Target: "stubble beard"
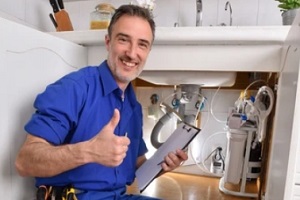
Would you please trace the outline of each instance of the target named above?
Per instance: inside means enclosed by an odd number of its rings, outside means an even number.
[[[140,67],[138,67],[137,71],[133,72],[135,73],[129,76],[126,76],[122,74],[122,70],[120,68],[116,67],[113,73],[114,73],[114,75],[119,81],[124,83],[128,83],[132,81],[139,76],[142,71],[142,68]]]

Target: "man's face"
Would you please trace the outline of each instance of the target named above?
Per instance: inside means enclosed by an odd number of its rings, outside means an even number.
[[[105,37],[106,47],[108,51],[108,63],[109,67],[113,74],[119,86],[125,86],[131,81],[135,79],[142,71],[151,48],[153,38],[151,28],[148,22],[142,18],[131,16],[126,15],[121,17],[114,25],[112,30],[111,37],[107,36]]]

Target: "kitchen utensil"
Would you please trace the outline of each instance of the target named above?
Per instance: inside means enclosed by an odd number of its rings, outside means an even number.
[[[74,30],[68,13],[67,12],[64,8],[64,5],[63,0],[49,0],[53,10],[55,19],[54,19],[52,14],[50,15],[50,19],[51,19],[53,23],[56,28],[56,31],[72,31]]]

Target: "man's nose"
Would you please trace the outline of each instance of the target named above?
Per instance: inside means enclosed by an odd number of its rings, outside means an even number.
[[[137,54],[137,45],[133,44],[129,45],[126,51],[126,55],[130,57],[131,58],[135,58]]]

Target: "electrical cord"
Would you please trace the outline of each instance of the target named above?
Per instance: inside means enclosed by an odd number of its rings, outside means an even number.
[[[77,67],[71,64],[64,59],[63,56],[62,56],[55,51],[49,48],[45,47],[34,47],[36,48],[32,48],[22,51],[6,50],[6,52],[17,54],[22,54],[27,53],[31,51],[38,50],[45,50],[50,52],[56,55],[66,64],[72,68],[77,69],[79,69],[79,67]]]

